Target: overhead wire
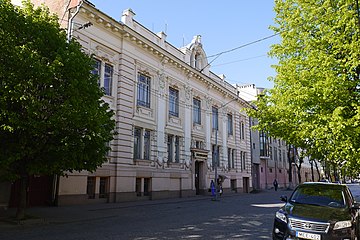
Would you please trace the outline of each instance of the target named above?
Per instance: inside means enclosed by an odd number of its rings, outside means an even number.
[[[251,45],[274,37],[280,34],[281,33],[277,33],[270,35],[251,42],[241,45],[237,47],[208,56],[207,58],[215,57],[213,60],[200,70],[200,72],[214,61],[220,56],[227,53],[232,52],[237,50]],[[158,92],[158,91],[152,88],[150,88],[150,93],[154,95],[156,97],[163,97]],[[193,110],[193,108],[189,108],[189,104],[188,103],[187,105],[185,101],[179,101],[178,105]],[[209,110],[201,109],[202,112],[207,113],[211,113],[211,111]],[[114,71],[113,73],[119,77],[122,77],[120,73]],[[241,93],[247,94],[252,97],[253,97],[253,95],[249,93],[245,92]],[[138,84],[137,80],[131,79],[134,83]],[[244,60],[238,60],[240,61],[244,61],[253,58],[249,58]],[[260,57],[265,55],[263,55],[254,57],[255,58]],[[176,68],[171,66],[170,68],[171,68],[175,69]],[[166,102],[170,101],[167,99],[165,99]],[[76,24],[83,25],[79,23],[78,23]]]
[[[211,61],[207,64],[207,65],[203,67],[200,71],[201,72],[208,66],[213,62],[219,57],[224,54],[235,51],[242,48],[246,47],[259,42],[269,39],[276,36],[280,34],[281,33],[277,33],[270,35],[254,41],[247,43],[231,49],[224,51],[221,52],[213,55],[208,56],[205,58],[209,58],[216,57]]]

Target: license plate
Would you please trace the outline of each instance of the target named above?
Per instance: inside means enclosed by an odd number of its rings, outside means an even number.
[[[304,232],[296,232],[296,237],[303,238],[303,239],[316,240],[321,240],[321,235],[317,234],[310,233]]]

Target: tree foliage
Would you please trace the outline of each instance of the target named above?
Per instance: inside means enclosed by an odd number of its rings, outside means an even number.
[[[271,135],[281,138],[298,147],[305,149],[311,155],[327,163],[334,164],[354,173],[359,171],[360,143],[360,127],[359,83],[360,61],[359,22],[356,1],[342,0],[317,0],[313,1],[301,0],[276,0],[274,9],[276,12],[275,25],[271,28],[280,35],[281,42],[272,46],[269,55],[278,59],[278,64],[274,66],[277,75],[271,79],[274,83],[274,87],[256,101],[257,110],[250,110],[248,114],[259,119],[259,128],[269,131]]]
[[[12,179],[32,175],[41,175],[62,174],[67,171],[77,171],[86,170],[93,171],[106,160],[105,154],[109,149],[107,143],[112,140],[115,123],[112,119],[113,112],[109,110],[109,106],[101,99],[103,92],[97,85],[97,77],[90,73],[94,63],[91,57],[82,52],[80,44],[73,40],[67,41],[65,32],[61,30],[56,16],[51,15],[46,8],[35,8],[28,2],[24,2],[21,8],[15,7],[7,0],[0,0],[0,143],[0,178]]]

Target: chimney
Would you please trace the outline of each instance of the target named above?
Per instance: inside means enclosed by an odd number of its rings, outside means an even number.
[[[166,40],[167,35],[166,34],[166,33],[162,31],[158,33],[157,34],[157,35],[160,39],[161,43],[164,44]]]
[[[132,11],[133,10],[129,8],[129,9],[124,10],[122,15],[121,20],[124,24],[130,27],[134,26],[133,25],[133,19],[136,14]]]

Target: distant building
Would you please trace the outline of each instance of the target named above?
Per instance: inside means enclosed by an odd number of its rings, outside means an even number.
[[[279,187],[289,187],[289,172],[291,167],[292,177],[292,184],[295,185],[299,183],[298,178],[298,170],[295,165],[294,160],[297,165],[299,160],[297,156],[293,157],[295,154],[290,154],[292,160],[289,163],[289,147],[290,147],[290,153],[293,153],[292,146],[290,146],[284,141],[280,139],[272,138],[267,132],[250,129],[251,141],[251,155],[252,169],[253,189],[265,189],[272,188],[274,179],[279,183]],[[255,84],[249,84],[247,85],[237,86],[239,96],[249,102],[255,101],[259,95],[263,93],[265,89],[256,87]],[[300,171],[302,178],[302,182],[308,181],[312,181],[312,175],[314,174],[314,180],[317,181],[318,177],[316,170],[312,169],[310,164],[308,158],[304,158],[304,162],[302,163]],[[257,125],[257,119],[250,118],[250,127]],[[292,167],[288,166],[292,161]]]

